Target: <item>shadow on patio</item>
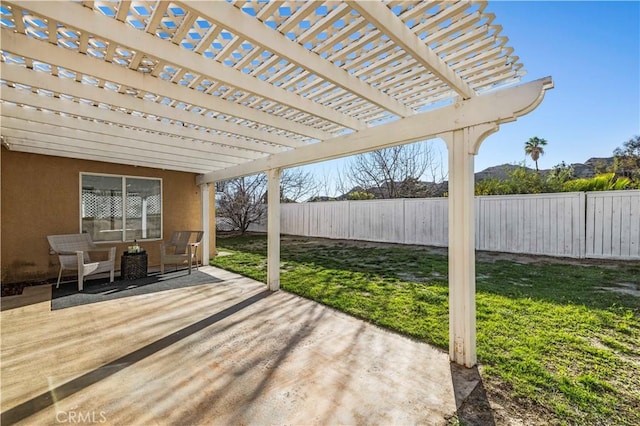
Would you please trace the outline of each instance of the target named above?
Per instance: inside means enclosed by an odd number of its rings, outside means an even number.
[[[443,424],[482,383],[476,371],[452,368],[444,352],[429,346],[386,331],[323,306],[285,292],[267,293],[261,283],[212,267],[203,267],[200,272],[210,278],[206,284],[193,273],[192,277],[200,284],[70,306],[66,309],[51,310],[51,303],[38,303],[2,312],[2,424],[21,422],[48,424],[75,418],[90,419],[112,424],[146,424],[154,422],[188,424],[417,424]],[[50,287],[31,287],[24,294],[43,293],[51,294]],[[129,289],[109,294],[126,294]],[[494,422],[485,416],[485,424]]]

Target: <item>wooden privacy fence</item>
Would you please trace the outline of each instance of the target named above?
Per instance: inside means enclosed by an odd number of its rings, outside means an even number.
[[[640,190],[627,191],[585,192],[500,196],[481,196],[475,198],[476,224],[475,236],[476,249],[480,250],[579,258],[640,259]],[[448,198],[431,198],[303,203],[281,205],[281,233],[292,235],[438,246],[446,247],[448,243]],[[266,222],[249,228],[256,231],[266,231]]]

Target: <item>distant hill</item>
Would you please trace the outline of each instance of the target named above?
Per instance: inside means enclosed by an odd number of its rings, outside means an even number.
[[[586,178],[595,177],[597,168],[607,168],[612,166],[614,162],[614,157],[609,157],[603,158],[595,157],[588,160],[583,164],[578,162],[570,165],[574,167],[575,175],[578,178]]]
[[[508,179],[510,173],[517,169],[519,169],[523,166],[511,164],[503,164],[501,165],[493,166],[485,169],[479,172],[475,172],[475,181],[478,182],[485,179],[494,178],[499,180],[503,180]],[[545,174],[549,172],[549,170],[540,170],[541,174]],[[534,171],[534,169],[526,168],[528,172],[529,171]]]
[[[599,167],[603,169],[613,165],[614,157],[595,157],[589,159],[584,163],[574,163],[570,165],[574,168],[574,173],[576,178],[590,178],[596,176],[596,171]],[[487,178],[506,179],[509,177],[509,173],[516,169],[520,168],[522,166],[511,164],[502,164],[504,165],[493,166],[485,169],[479,172],[475,173],[475,181],[477,182]],[[541,175],[545,176],[552,170],[550,169],[540,169]],[[533,171],[535,169],[525,168],[529,171]]]

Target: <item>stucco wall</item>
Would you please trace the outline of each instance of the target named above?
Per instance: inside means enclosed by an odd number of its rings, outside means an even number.
[[[57,255],[50,255],[46,235],[80,232],[79,180],[81,172],[163,178],[163,239],[168,240],[174,230],[187,229],[202,229],[200,188],[195,184],[195,174],[154,169],[9,151],[2,146],[1,157],[1,205],[0,219],[1,265],[2,281],[7,283],[56,277],[58,270]],[[149,241],[139,243],[148,252],[149,266],[159,266],[159,248],[161,241]],[[119,268],[121,253],[127,249],[127,243],[104,243],[105,246],[117,246],[117,271]]]

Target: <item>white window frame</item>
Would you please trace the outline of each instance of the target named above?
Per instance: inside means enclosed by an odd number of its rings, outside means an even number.
[[[164,203],[163,180],[162,178],[143,176],[117,174],[113,174],[86,172],[79,172],[79,232],[83,233],[83,201],[82,197],[83,185],[83,176],[95,176],[114,177],[121,178],[122,182],[122,216],[123,228],[121,231],[121,237],[119,240],[99,241],[95,241],[96,244],[107,244],[132,242],[134,239],[126,239],[126,209],[127,211],[126,183],[128,178],[152,180],[159,181],[160,185],[160,236],[152,238],[141,238],[137,241],[158,241],[163,240],[164,216]]]

